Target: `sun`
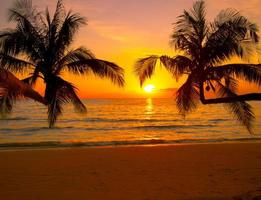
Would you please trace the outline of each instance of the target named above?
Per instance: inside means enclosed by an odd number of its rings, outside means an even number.
[[[149,84],[144,87],[144,91],[148,93],[152,93],[155,88],[155,86],[151,84]]]

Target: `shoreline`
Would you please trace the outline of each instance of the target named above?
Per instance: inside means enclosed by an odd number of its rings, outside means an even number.
[[[7,200],[19,199],[23,200],[44,199],[63,199],[67,200],[80,199],[87,199],[98,200],[102,199],[115,200],[142,200],[146,199],[167,200],[231,200],[235,197],[239,197],[244,200],[248,200],[261,194],[261,142],[238,142],[232,143],[191,144],[140,146],[111,147],[48,149],[12,151],[0,151],[0,196]]]
[[[244,138],[226,139],[220,138],[222,139],[194,139],[168,140],[170,141],[165,140],[151,139],[153,140],[121,141],[97,142],[60,142],[56,141],[36,142],[14,143],[0,143],[0,151],[10,151],[29,150],[54,149],[89,148],[115,148],[119,147],[119,148],[123,147],[156,146],[163,146],[182,145],[186,145],[215,144],[238,143],[261,143],[261,138]]]
[[[57,142],[47,142],[25,143],[6,143],[0,144],[0,151],[8,151],[33,150],[58,149],[93,148],[113,148],[136,147],[165,146],[188,145],[221,144],[255,143],[261,143],[261,138],[239,138],[237,139],[226,139],[212,140],[214,139],[208,140],[180,140],[183,142],[177,141],[152,140],[142,141],[134,141],[132,144],[132,141],[123,141],[127,143],[115,142],[105,142],[101,143],[97,142],[73,142],[69,143]]]

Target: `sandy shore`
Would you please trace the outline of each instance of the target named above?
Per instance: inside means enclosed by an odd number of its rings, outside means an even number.
[[[138,147],[84,148],[41,150],[7,151],[0,152],[0,199],[7,200],[13,199],[18,200],[55,200],[59,199],[70,200],[76,200],[80,199],[91,200],[170,200],[180,199],[189,200],[195,199],[199,200],[222,199],[241,199],[232,197],[240,196],[244,199],[251,199],[261,194],[261,143],[238,143],[236,144],[214,144]]]

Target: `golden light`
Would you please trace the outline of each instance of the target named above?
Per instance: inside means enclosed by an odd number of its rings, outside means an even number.
[[[155,88],[155,86],[151,84],[149,84],[144,87],[144,91],[148,93],[152,93]]]

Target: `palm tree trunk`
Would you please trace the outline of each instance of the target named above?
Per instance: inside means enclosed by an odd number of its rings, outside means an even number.
[[[20,80],[10,72],[4,69],[0,69],[0,84],[4,85],[3,86],[2,88],[4,88],[8,90],[8,92],[12,93],[16,93],[17,95],[21,95],[25,97],[30,98],[41,103],[45,105],[47,104],[46,100],[37,92],[30,87],[30,85],[25,83]],[[0,88],[1,90],[1,86]]]
[[[238,101],[260,101],[261,99],[261,93],[252,93],[241,95],[239,95],[231,97],[218,98],[212,99],[205,99],[204,92],[204,88],[203,83],[200,83],[200,100],[202,103],[203,104],[211,104],[226,103],[230,103]]]

